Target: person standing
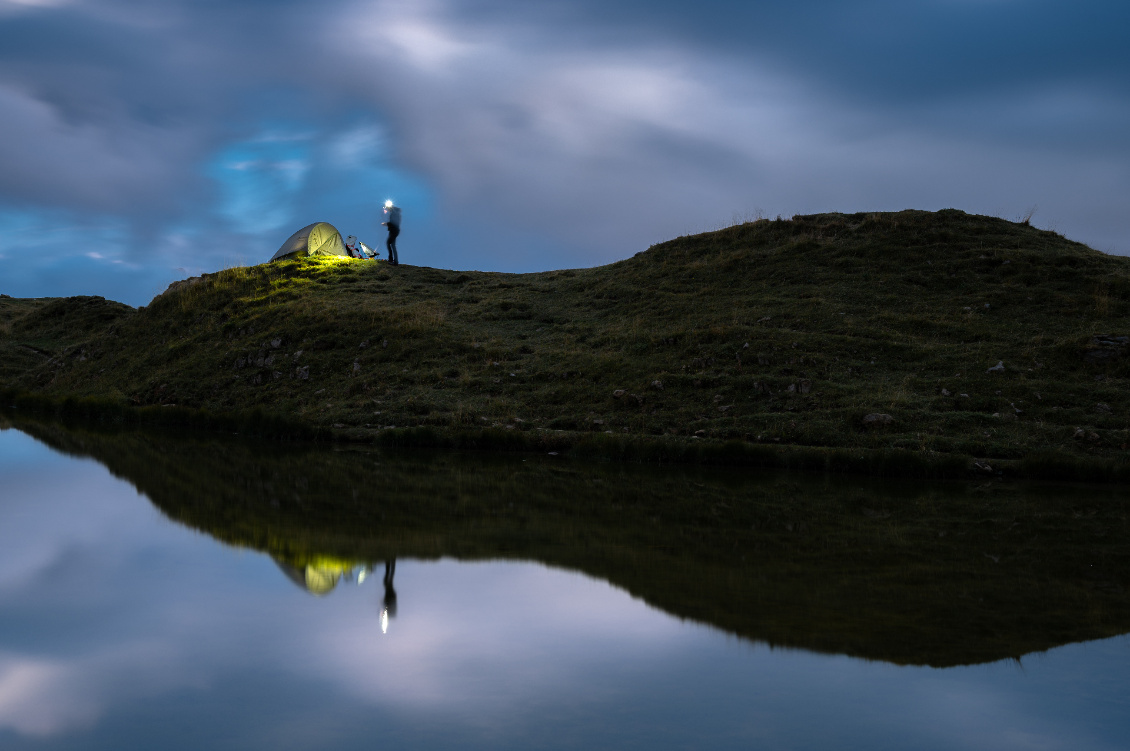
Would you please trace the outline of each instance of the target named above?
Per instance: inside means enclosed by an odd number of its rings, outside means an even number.
[[[390,199],[385,202],[383,214],[385,218],[382,224],[388,227],[388,238],[386,242],[386,247],[388,251],[388,263],[393,266],[398,266],[398,258],[396,244],[396,240],[400,232],[402,212]]]

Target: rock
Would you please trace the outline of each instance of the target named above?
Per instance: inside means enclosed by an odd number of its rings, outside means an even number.
[[[604,423],[605,422],[601,419],[593,419],[592,422],[595,425],[603,425]]]
[[[247,364],[247,359],[240,357],[235,363],[234,369],[243,369]]]
[[[365,349],[369,346],[369,342],[368,340],[364,340],[359,344],[359,348],[361,349]]]
[[[717,403],[723,401],[724,397],[720,394],[716,394],[713,398],[713,401]]]
[[[706,430],[702,429],[694,431],[694,435],[697,437],[704,437],[706,434]]]
[[[304,352],[303,350],[299,350],[293,355],[292,360],[293,362],[297,362]]]
[[[1094,432],[1089,432],[1087,436],[1087,440],[1092,442],[1096,442],[1100,440],[1100,436]]]
[[[973,466],[982,471],[988,473],[992,473],[993,469],[990,465],[984,462],[978,461],[973,462]]]
[[[791,383],[786,390],[787,393],[795,393],[797,390],[797,386],[795,383]]]
[[[355,361],[352,365],[352,371],[355,375],[361,372],[361,366],[359,362]]]
[[[623,389],[618,389],[613,392],[613,398],[619,399],[626,395],[626,391]]]
[[[637,401],[638,406],[642,406],[645,402],[644,397],[634,394],[630,394],[629,396]]]
[[[1005,366],[1003,365],[1003,361],[998,361],[998,365],[988,368],[986,372],[988,373],[1001,372],[1005,372]]]
[[[880,413],[871,413],[862,418],[862,422],[865,427],[876,427],[893,423],[894,419],[891,415]]]
[[[1073,439],[1081,439],[1086,437],[1086,432],[1082,428],[1078,427],[1074,430]]]
[[[719,411],[724,413],[731,409],[733,405],[725,405],[718,407]]]
[[[263,365],[270,368],[273,364],[275,359],[273,355],[263,358]]]
[[[296,368],[295,375],[300,380],[308,380],[309,376],[310,366],[301,366]]]
[[[950,393],[947,389],[943,388],[940,393],[943,397],[947,397],[951,396],[951,391]]]
[[[279,349],[282,344],[282,338],[278,338],[271,340],[270,345],[272,349]]]
[[[811,392],[812,385],[810,380],[804,379],[799,382],[798,389],[799,393],[803,394],[807,394]]]
[[[651,383],[651,388],[658,390],[663,390],[664,388],[663,384],[660,380],[656,380]]]
[[[336,429],[342,429],[346,427],[344,424],[340,423],[336,423],[332,424],[332,427]]]
[[[1100,363],[1121,357],[1125,354],[1130,343],[1130,336],[1117,336],[1105,334],[1094,337],[1091,341],[1089,347],[1084,353],[1084,360],[1093,363]]]
[[[1097,412],[1108,414],[1110,414],[1112,411],[1111,407],[1105,403],[1098,403],[1095,408]]]
[[[170,284],[162,295],[170,293],[179,289],[190,287],[200,282],[202,279],[199,277],[191,277],[185,280],[175,281]]]

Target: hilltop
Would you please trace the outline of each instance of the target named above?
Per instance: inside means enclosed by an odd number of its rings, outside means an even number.
[[[738,441],[745,444],[885,450],[993,461],[1122,461],[1130,441],[1128,414],[1130,259],[1105,254],[1030,225],[950,211],[798,216],[790,220],[763,220],[659,244],[624,261],[597,268],[522,274],[451,271],[340,259],[292,261],[224,271],[181,282],[138,310],[97,298],[0,301],[0,381],[6,388],[53,398],[88,397],[126,405],[171,405],[224,414],[253,407],[356,440],[374,439],[394,427],[428,427],[437,435],[509,430],[539,436],[601,435],[681,444]]]

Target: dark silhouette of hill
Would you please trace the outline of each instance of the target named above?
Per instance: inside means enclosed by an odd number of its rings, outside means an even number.
[[[87,297],[53,301],[1,301],[0,347],[9,359],[0,376],[8,388],[55,398],[88,397],[123,405],[174,405],[222,414],[258,407],[291,421],[358,440],[378,440],[391,427],[426,427],[436,436],[504,429],[538,438],[612,434],[618,444],[645,439],[671,447],[731,440],[754,446],[908,452],[926,458],[974,458],[990,466],[1028,461],[1029,475],[1054,466],[1083,477],[1097,461],[1125,469],[1130,363],[1130,263],[1025,224],[951,211],[799,216],[787,221],[764,220],[663,243],[609,267],[528,274],[461,272],[339,259],[295,261],[228,270],[179,283],[137,312]]]

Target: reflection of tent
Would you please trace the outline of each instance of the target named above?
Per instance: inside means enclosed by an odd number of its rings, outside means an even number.
[[[336,228],[326,222],[319,222],[307,226],[294,233],[280,248],[270,260],[272,261],[291,258],[300,258],[310,256],[348,256],[340,234]]]
[[[312,566],[299,567],[277,560],[275,562],[288,578],[300,587],[310,593],[319,596],[327,594],[334,589],[341,575],[341,571],[329,571]]]
[[[319,596],[325,595],[332,591],[343,577],[352,580],[354,569],[360,564],[365,572],[364,565],[352,561],[323,556],[304,557],[296,558],[271,554],[272,558],[276,564],[290,580],[309,593]],[[364,578],[360,576],[358,583]]]

